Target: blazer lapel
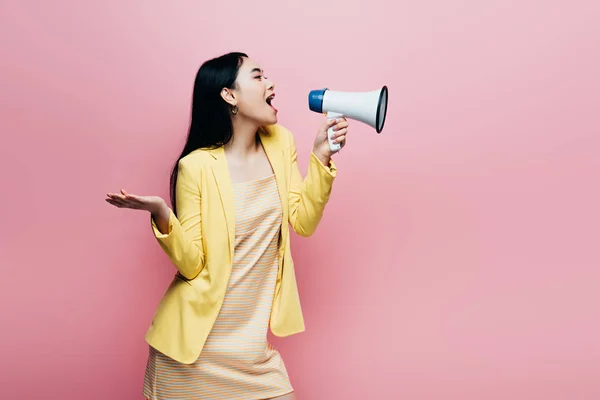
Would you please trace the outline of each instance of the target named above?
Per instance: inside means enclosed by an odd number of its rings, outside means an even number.
[[[215,158],[215,162],[212,165],[212,170],[219,192],[220,197],[226,220],[227,229],[229,240],[230,251],[232,258],[235,245],[235,208],[233,192],[233,188],[227,161],[223,147],[218,147],[220,148],[210,150],[211,155]]]
[[[233,256],[235,245],[235,207],[232,182],[227,161],[223,146],[215,149],[210,149],[210,154],[215,160],[211,168],[218,188],[220,197],[226,220],[231,256]],[[269,133],[268,128],[261,128],[259,131],[259,136],[264,149],[274,172],[283,209],[283,217],[282,226],[285,234],[287,229],[288,209],[286,176],[285,172],[284,151],[277,143],[277,138],[273,137],[274,133]]]
[[[283,159],[284,151],[278,144],[277,138],[273,137],[274,133],[269,133],[267,129],[263,128],[260,131],[260,138],[266,153],[274,172],[278,188],[280,198],[282,203],[284,214],[284,226],[288,216],[287,191],[287,185],[286,180],[284,158]]]
[[[283,211],[282,221],[280,235],[280,239],[286,240],[289,228],[288,223],[288,212],[289,214],[288,202],[286,168],[284,154],[284,150],[279,144],[274,132],[269,133],[268,127],[260,130],[260,138],[266,153],[274,172],[278,188],[279,195]],[[278,293],[282,279],[283,271],[284,249],[284,245],[280,246],[279,265],[277,277],[276,293]]]

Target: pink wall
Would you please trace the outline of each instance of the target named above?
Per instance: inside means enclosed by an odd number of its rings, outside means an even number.
[[[124,187],[136,193],[167,195],[168,172],[184,138],[194,73],[203,60],[230,50],[245,50],[264,67],[277,86],[280,121],[296,133],[303,172],[320,116],[307,110],[307,91],[325,86],[341,90],[372,90],[386,83],[390,89],[389,119],[380,137],[364,125],[353,123],[348,146],[337,158],[340,172],[326,216],[314,238],[292,238],[308,331],[275,343],[284,355],[300,399],[405,399],[418,400],[595,399],[600,398],[600,248],[600,188],[599,57],[600,9],[597,2],[533,1],[372,1],[233,2],[162,1],[16,1],[0,3],[2,173],[0,355],[0,399],[140,399],[147,348],[142,338],[173,270],[152,237],[146,214],[113,209],[104,202],[104,193]]]

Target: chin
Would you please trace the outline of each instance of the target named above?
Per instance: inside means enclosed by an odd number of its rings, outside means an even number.
[[[258,115],[255,115],[254,118],[250,118],[255,121],[254,122],[260,126],[264,126],[273,125],[277,123],[278,121],[277,113],[272,110],[269,111],[271,112],[266,113],[262,113]]]
[[[273,117],[264,119],[261,124],[262,125],[268,126],[269,125],[275,125],[278,121],[277,116],[275,116]]]

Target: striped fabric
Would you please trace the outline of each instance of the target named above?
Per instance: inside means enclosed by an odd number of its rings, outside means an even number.
[[[265,399],[281,396],[293,391],[281,355],[267,342],[267,333],[278,267],[279,230],[282,222],[282,209],[274,175],[262,179],[234,184],[234,196],[236,211],[236,243],[233,267],[226,295],[219,315],[198,360],[192,365],[181,364],[150,347],[149,356],[144,380],[143,395],[150,400],[200,399],[204,400]]]

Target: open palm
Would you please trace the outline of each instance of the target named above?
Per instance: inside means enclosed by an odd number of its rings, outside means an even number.
[[[105,200],[110,204],[120,208],[125,208],[143,210],[153,213],[160,209],[165,202],[160,196],[140,196],[127,193],[123,188],[120,193],[108,193]]]

